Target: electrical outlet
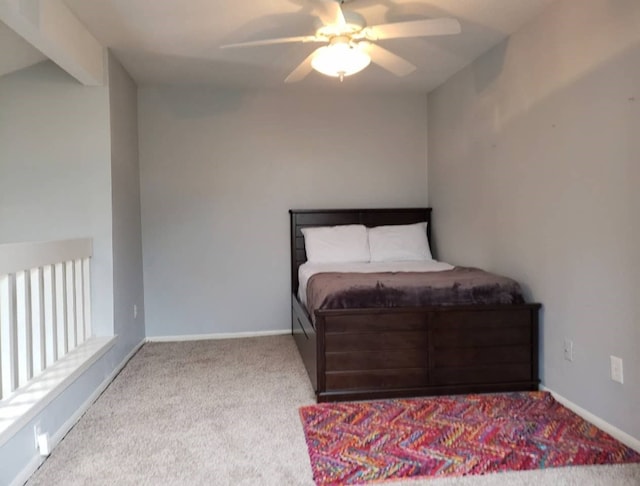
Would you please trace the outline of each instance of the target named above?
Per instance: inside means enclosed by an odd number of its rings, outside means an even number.
[[[137,319],[138,311],[138,309],[137,304],[134,304],[133,307],[133,315],[134,319]]]
[[[573,361],[573,341],[565,338],[564,343],[564,359],[568,361]]]
[[[34,427],[34,435],[35,449],[43,456],[49,456],[51,451],[50,446],[49,434],[42,431],[41,423],[37,423]]]
[[[622,384],[623,382],[623,361],[621,358],[614,356],[610,356],[611,379]]]
[[[48,433],[42,433],[37,437],[38,441],[38,450],[41,456],[49,456],[51,452],[50,442]]]
[[[36,450],[40,449],[39,448],[39,437],[41,434],[41,428],[40,423],[38,423],[34,425],[34,442]]]

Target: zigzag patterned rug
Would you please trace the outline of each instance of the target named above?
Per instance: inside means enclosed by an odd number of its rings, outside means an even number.
[[[455,476],[567,466],[640,462],[640,455],[558,403],[547,392],[522,392],[503,394],[452,396],[413,399],[321,404],[299,408],[316,484],[320,486],[350,484],[406,478]]]

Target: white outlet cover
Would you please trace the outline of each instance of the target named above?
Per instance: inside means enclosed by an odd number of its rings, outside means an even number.
[[[564,349],[563,347],[564,355],[564,359],[568,361],[573,361],[573,341],[566,339],[564,342]]]
[[[38,443],[38,450],[42,456],[49,456],[51,452],[50,445],[49,437],[48,433],[43,433],[38,435],[37,439]]]
[[[622,384],[623,384],[623,361],[621,358],[614,356],[610,356],[611,379]]]
[[[39,422],[38,424],[34,425],[34,436],[35,448],[38,449],[39,447],[39,437],[41,434],[41,427]]]

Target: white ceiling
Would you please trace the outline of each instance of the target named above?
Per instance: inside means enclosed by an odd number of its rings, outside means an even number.
[[[220,50],[219,45],[275,37],[314,34],[315,28],[312,0],[251,0],[247,2],[227,0],[103,0],[99,1],[63,0],[67,5],[102,44],[112,49],[116,56],[139,84],[208,85],[241,88],[272,88],[303,89],[328,87],[334,88],[339,81],[314,72],[297,85],[284,85],[283,79],[318,46],[314,44],[285,44],[238,49]],[[462,25],[462,35],[379,41],[380,45],[405,58],[417,66],[416,71],[403,78],[398,78],[375,65],[352,77],[346,79],[340,89],[365,89],[399,91],[429,91],[523,25],[554,0],[353,0],[345,3],[344,10],[354,10],[363,15],[369,25],[429,18],[456,17]]]
[[[47,58],[19,36],[4,23],[0,21],[0,76],[22,69],[42,61]]]

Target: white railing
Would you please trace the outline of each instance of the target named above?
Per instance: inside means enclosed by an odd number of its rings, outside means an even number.
[[[88,339],[91,335],[90,280],[90,259],[92,255],[92,239],[71,240],[37,243],[0,244],[0,401],[7,398]]]

